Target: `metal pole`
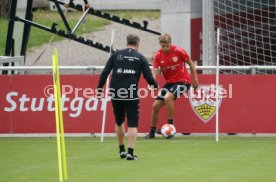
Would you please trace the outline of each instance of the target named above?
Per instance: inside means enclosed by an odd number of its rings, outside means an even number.
[[[90,8],[88,8],[84,13],[80,19],[77,23],[75,27],[73,29],[71,33],[74,34],[77,29],[83,20],[86,16],[90,10]]]
[[[219,57],[220,35],[220,30],[218,27],[217,32],[217,51],[216,49],[217,53],[216,58],[217,59],[216,66],[217,64],[216,73],[216,142],[219,142],[219,94],[220,90],[219,85]]]
[[[105,109],[103,111],[102,127],[101,134],[101,142],[105,141],[104,140],[104,136],[105,128],[106,120],[107,104],[109,91],[110,77],[109,75],[106,82],[105,98],[104,96],[104,98],[106,102]],[[109,57],[111,56],[112,52],[113,42],[114,44],[115,31],[116,30],[112,29],[111,39],[110,50]]]

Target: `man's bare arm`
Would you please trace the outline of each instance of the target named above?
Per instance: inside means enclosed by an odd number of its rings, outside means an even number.
[[[152,68],[152,75],[154,80],[156,81],[156,79],[158,72],[158,68]],[[150,90],[154,89],[149,85],[148,84],[148,89]]]
[[[190,59],[189,58],[188,64],[189,64],[192,76],[193,82],[192,84],[194,89],[197,89],[199,87],[199,83],[197,74],[194,62]]]
[[[153,68],[152,71],[153,79],[154,77],[155,81],[158,73],[158,68]]]

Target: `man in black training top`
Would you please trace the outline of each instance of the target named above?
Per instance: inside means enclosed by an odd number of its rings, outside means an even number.
[[[109,59],[100,77],[97,89],[97,95],[101,94],[101,98],[103,95],[103,87],[110,72],[113,70],[110,88],[111,99],[116,122],[115,129],[119,145],[119,153],[121,158],[125,158],[128,160],[135,160],[138,158],[134,153],[134,149],[137,135],[137,131],[139,115],[139,97],[137,93],[138,89],[138,84],[140,77],[141,73],[143,73],[144,77],[150,85],[157,89],[157,84],[153,78],[150,70],[149,65],[146,59],[142,54],[138,53],[140,38],[136,35],[131,34],[127,36],[127,48],[114,53]],[[125,114],[127,118],[128,130],[128,153],[126,153],[124,143],[125,131],[123,123],[125,119]]]

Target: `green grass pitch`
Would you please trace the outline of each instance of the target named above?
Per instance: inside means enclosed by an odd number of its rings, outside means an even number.
[[[140,160],[134,161],[128,161],[119,159],[116,138],[106,138],[105,143],[100,143],[98,138],[86,137],[88,138],[66,138],[66,146],[68,169],[68,182],[142,182],[158,182],[163,181],[186,182],[276,182],[276,139],[267,137],[222,137],[219,143],[215,142],[213,137],[191,137],[178,137],[168,140],[161,138],[157,138],[153,140],[146,140],[139,138],[137,142],[136,152]],[[56,140],[55,138],[0,138],[0,182],[58,182],[58,170]]]

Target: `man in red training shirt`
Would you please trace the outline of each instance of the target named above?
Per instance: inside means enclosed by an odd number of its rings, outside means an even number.
[[[185,50],[179,47],[175,46],[171,44],[171,38],[169,34],[165,34],[159,37],[159,41],[161,49],[157,51],[154,57],[152,74],[155,80],[159,68],[166,81],[166,83],[160,91],[156,99],[153,104],[151,118],[151,128],[149,134],[145,138],[149,139],[151,138],[155,138],[156,126],[157,126],[159,111],[165,105],[168,113],[168,124],[174,124],[174,118],[173,120],[174,112],[174,100],[180,97],[180,95],[188,91],[191,85],[196,89],[199,87],[199,84],[196,70],[193,62],[188,55]],[[192,77],[192,79],[186,68],[185,62],[190,66]]]

